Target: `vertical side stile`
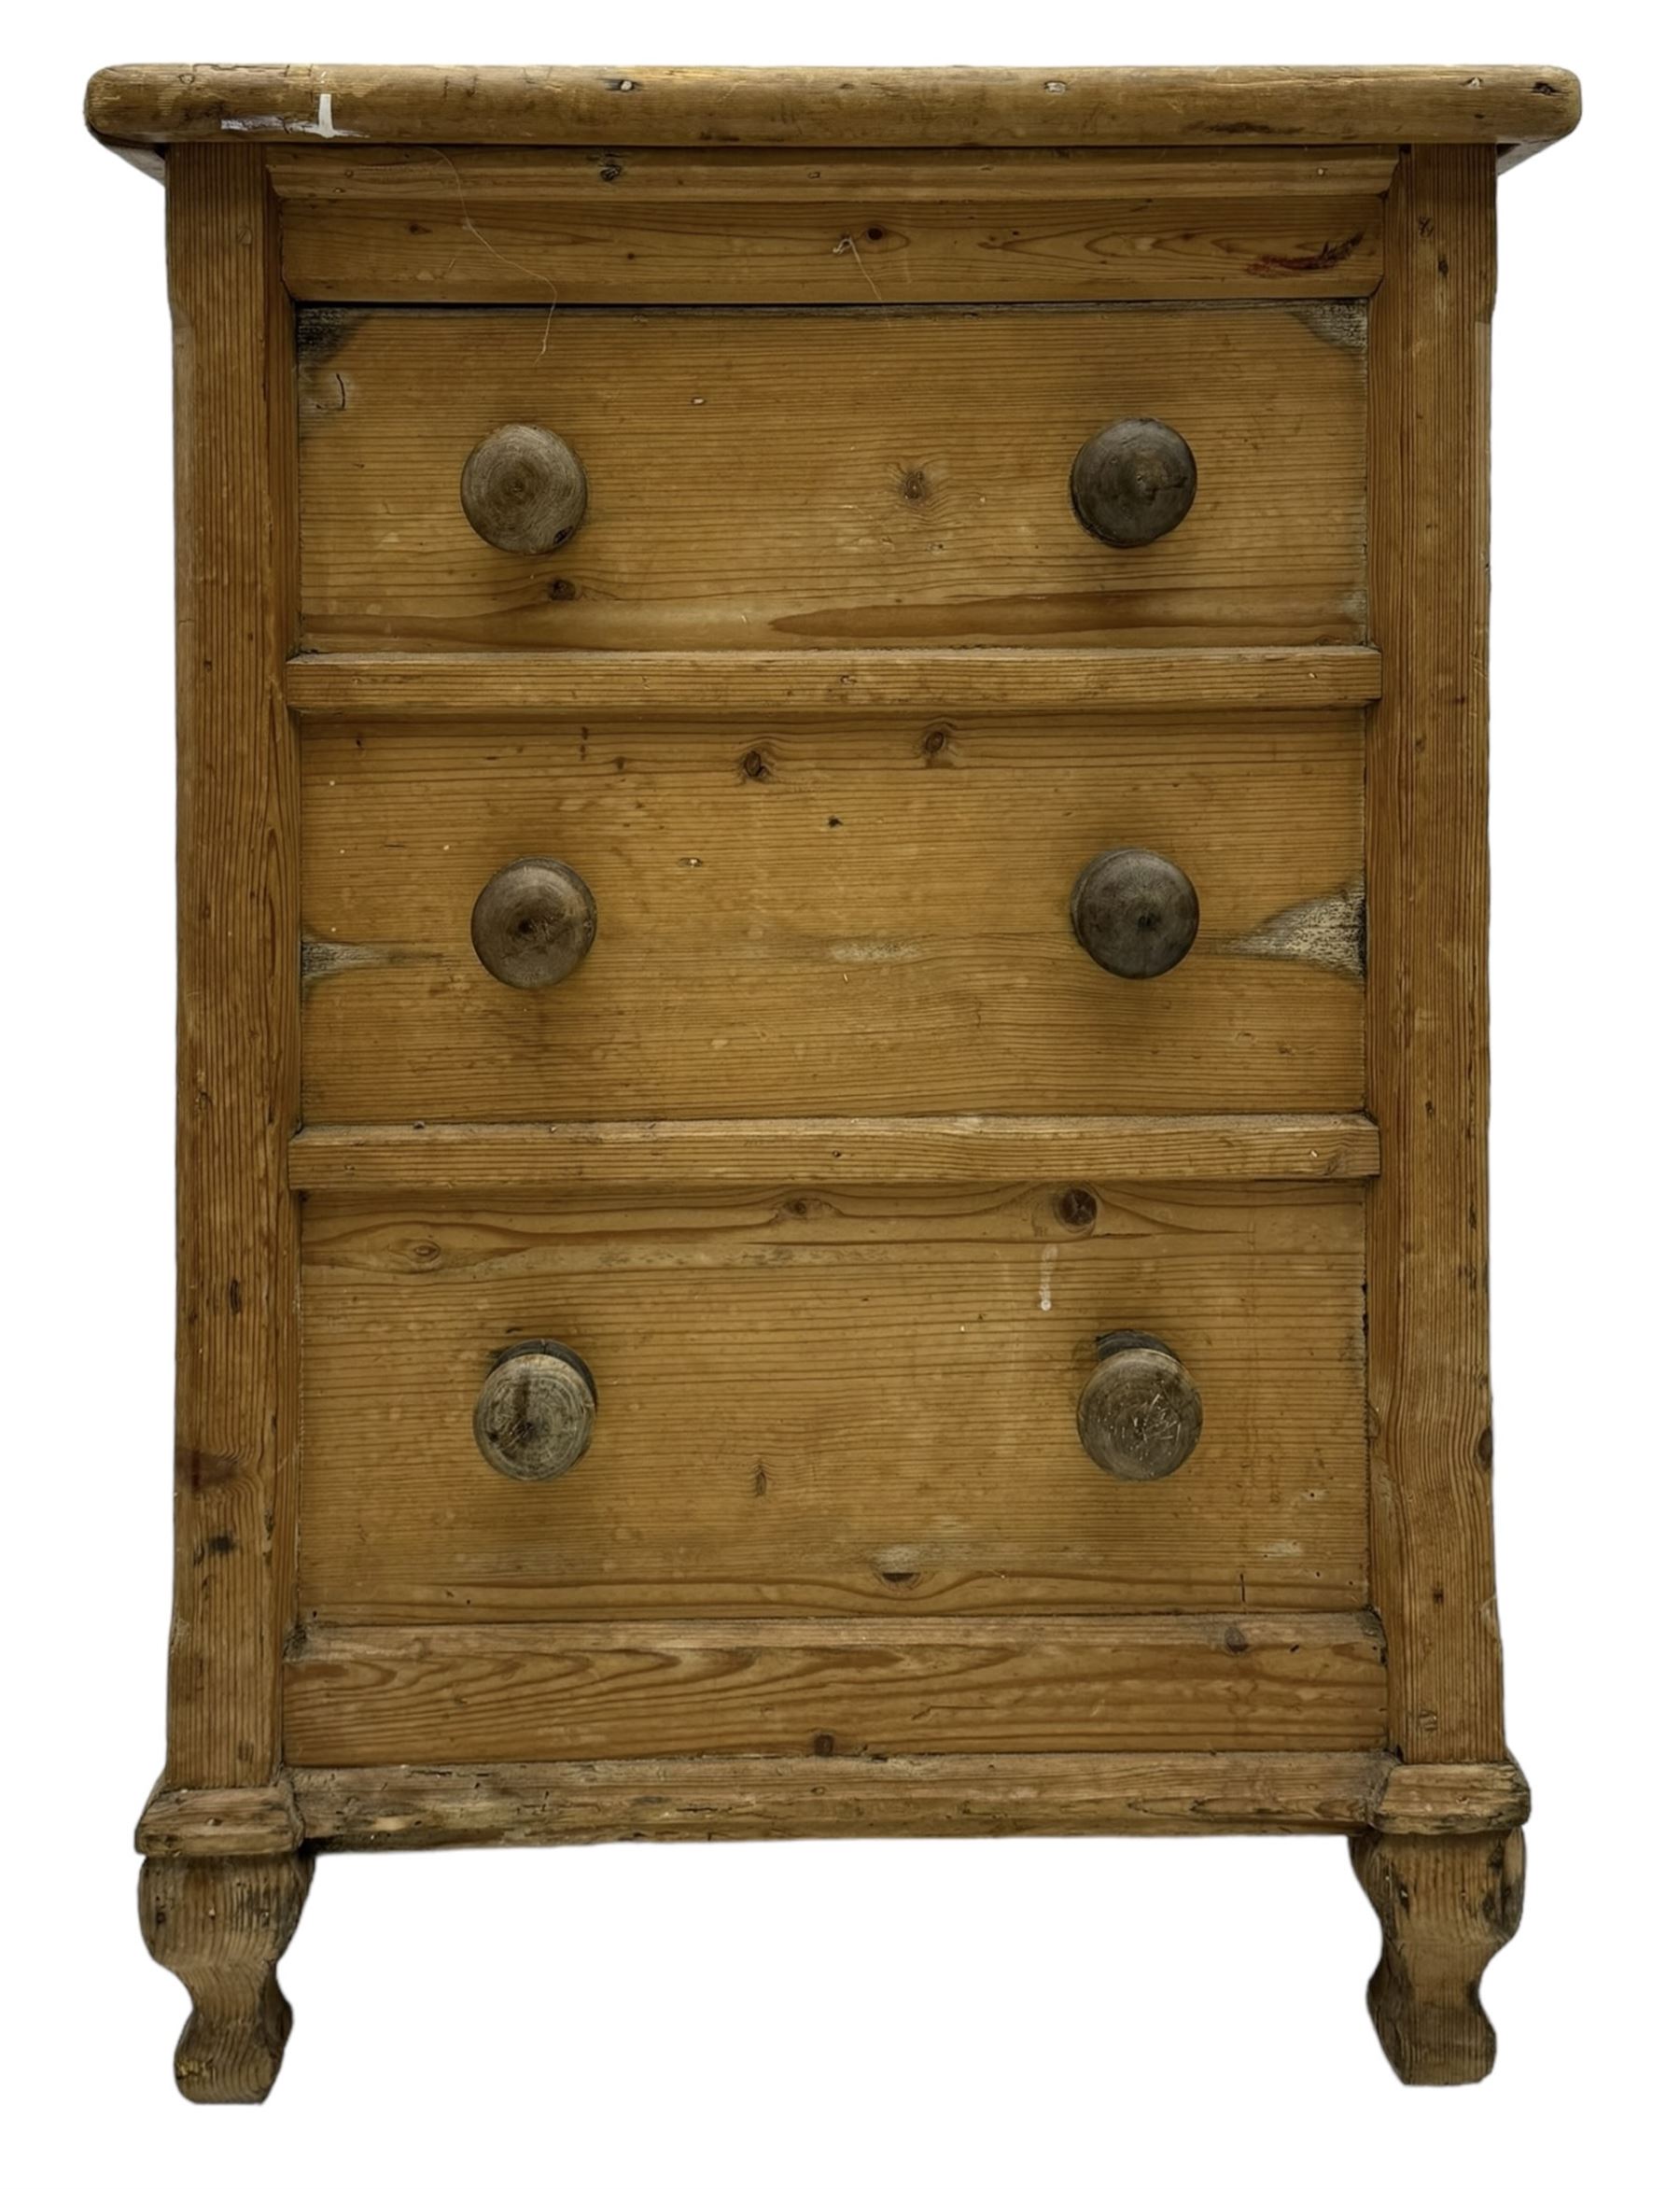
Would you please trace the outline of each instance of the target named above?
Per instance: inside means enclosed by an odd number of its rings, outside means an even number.
[[[1384,656],[1384,689],[1371,719],[1368,791],[1369,949],[1367,1097],[1382,1136],[1382,1170],[1369,1195],[1368,1269],[1374,1600],[1389,1636],[1392,1744],[1407,1761],[1488,1761],[1504,1756],[1501,1663],[1492,1567],[1487,1226],[1488,622],[1490,349],[1494,282],[1494,154],[1490,147],[1445,146],[1404,151],[1388,202],[1384,278],[1370,309],[1371,635]]]
[[[281,678],[296,616],[291,307],[279,274],[278,220],[259,146],[175,146],[167,161],[169,273],[175,354],[178,816],[177,1303],[175,1601],[171,1637],[167,1782],[177,1786],[242,1787],[272,1781],[279,1767],[281,1666],[295,1576],[299,1220],[285,1165],[299,1110],[298,763]]]

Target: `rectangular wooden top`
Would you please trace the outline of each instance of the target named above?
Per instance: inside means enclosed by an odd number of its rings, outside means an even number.
[[[91,131],[119,147],[243,140],[387,145],[563,146],[1124,147],[1488,143],[1525,152],[1569,133],[1580,117],[1579,83],[1567,70],[1536,66],[932,69],[467,67],[337,65],[248,66],[153,63],[107,68],[91,80],[85,111]]]

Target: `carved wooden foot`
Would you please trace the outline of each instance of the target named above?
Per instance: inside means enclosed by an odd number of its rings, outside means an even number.
[[[1492,2070],[1496,2035],[1479,2001],[1479,1980],[1489,1961],[1514,1936],[1522,1914],[1523,1841],[1520,1831],[1488,1834],[1435,1836],[1371,1832],[1351,1842],[1352,1864],[1382,1923],[1382,1955],[1366,1993],[1369,2011],[1387,2056],[1403,2083],[1454,2085],[1481,2080]]]
[[[181,1977],[193,2006],[175,2052],[175,2070],[178,2089],[193,2102],[257,2103],[265,2098],[278,2073],[292,2014],[276,1979],[276,1964],[292,1938],[307,1892],[313,1864],[301,1855],[208,1859],[147,1859],[141,1873],[140,1909],[143,1935],[154,1958]]]

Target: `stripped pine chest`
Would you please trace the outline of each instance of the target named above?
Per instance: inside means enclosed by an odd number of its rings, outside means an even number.
[[[194,2099],[266,2096],[290,2022],[274,1977],[319,1850],[621,1839],[1252,1831],[1344,1834],[1383,1926],[1371,2014],[1407,2081],[1474,2081],[1494,2056],[1477,1979],[1519,1919],[1526,1785],[1505,1751],[1491,1564],[1486,1201],[1487,447],[1495,171],[1575,125],[1576,84],[1556,69],[763,72],[131,67],[93,79],[91,128],[165,181],[176,359],[180,1007],[176,1579],[165,1771],[140,1824],[146,1942],[193,1997],[175,2072]]]

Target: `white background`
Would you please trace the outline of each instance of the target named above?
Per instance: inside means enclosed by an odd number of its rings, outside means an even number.
[[[859,0],[840,10],[709,0],[595,10],[306,0],[237,8],[157,4],[25,8],[13,21],[7,97],[6,861],[5,1388],[7,1891],[3,2150],[19,2183],[570,2181],[581,2189],[1084,2182],[1448,2184],[1552,2174],[1642,2184],[1671,2164],[1672,1794],[1675,1427],[1674,964],[1676,950],[1673,255],[1673,62],[1659,7],[1462,5],[961,7]],[[284,1975],[299,2021],[277,2092],[262,2112],[187,2109],[168,2072],[185,1995],[141,1950],[129,1833],[161,1758],[171,1470],[173,976],[169,370],[161,191],[83,137],[78,100],[93,67],[124,59],[606,63],[1528,62],[1573,66],[1586,83],[1584,128],[1505,182],[1494,414],[1494,1323],[1500,1559],[1512,1745],[1536,1787],[1526,1925],[1486,1980],[1502,2059],[1478,2090],[1405,2092],[1391,2079],[1362,2007],[1377,1926],[1334,1840],[641,1847],[326,1859]]]

